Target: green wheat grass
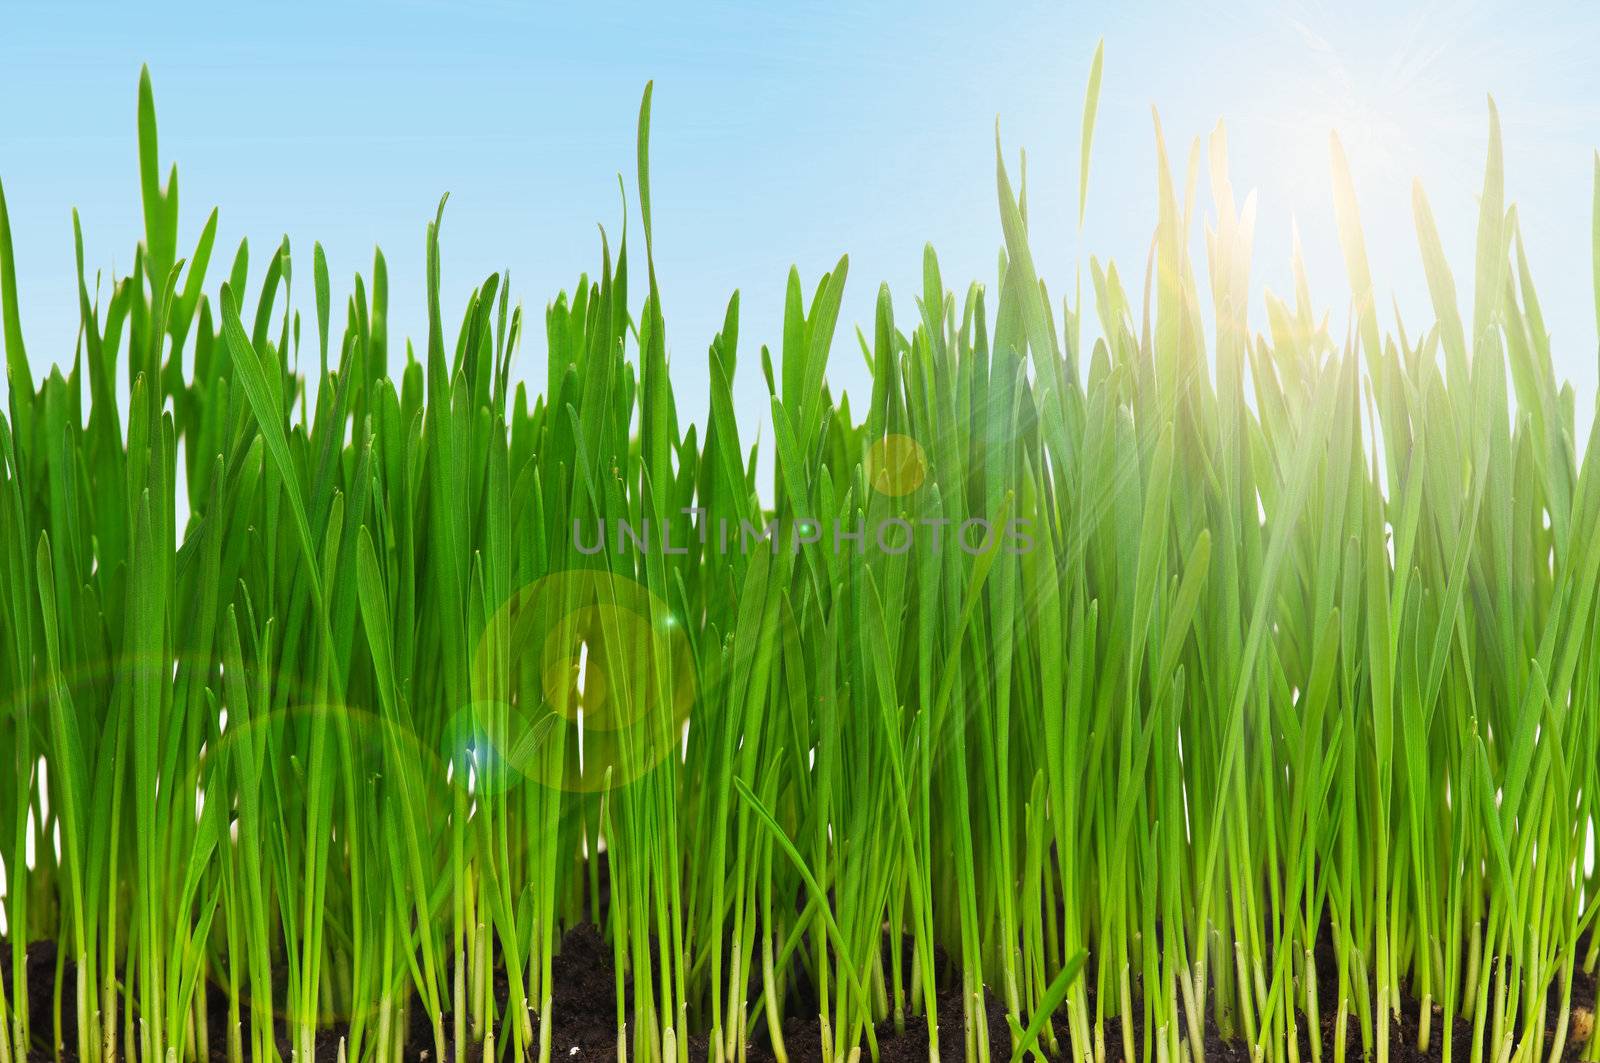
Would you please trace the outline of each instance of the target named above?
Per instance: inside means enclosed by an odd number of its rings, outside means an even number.
[[[220,1041],[230,1061],[280,1059],[275,1022],[299,1061],[336,1025],[341,1059],[399,1060],[414,1018],[429,1031],[429,1058],[553,1058],[553,956],[571,926],[595,919],[616,960],[616,1056],[642,1063],[686,1060],[741,1063],[756,1045],[786,1061],[785,1020],[814,998],[823,1060],[857,1063],[897,1030],[925,1026],[931,1053],[991,1062],[991,1034],[1019,1057],[1201,1062],[1207,1023],[1275,1063],[1386,1057],[1402,1017],[1420,1045],[1451,1058],[1454,1024],[1469,1024],[1472,1060],[1557,1060],[1577,1044],[1575,976],[1596,970],[1594,827],[1600,808],[1600,447],[1575,440],[1575,393],[1558,380],[1491,119],[1469,307],[1462,307],[1421,187],[1414,216],[1436,320],[1409,332],[1379,324],[1355,194],[1336,140],[1333,165],[1350,326],[1340,339],[1304,282],[1249,321],[1253,202],[1234,202],[1221,127],[1175,177],[1161,150],[1159,215],[1142,279],[1093,258],[1064,300],[1034,272],[1026,195],[995,151],[1002,248],[997,284],[948,290],[931,247],[915,300],[880,298],[859,343],[836,336],[848,260],[807,286],[791,271],[778,346],[740,351],[738,295],[705,353],[709,414],[700,427],[680,421],[651,246],[647,88],[639,116],[637,199],[642,219],[544,312],[547,375],[529,388],[509,373],[529,321],[496,274],[474,289],[453,332],[442,318],[438,215],[426,228],[427,336],[418,350],[391,337],[383,255],[336,302],[322,249],[293,259],[288,245],[213,261],[217,214],[180,250],[176,171],[163,184],[148,75],[137,125],[145,232],[129,277],[89,278],[78,238],[80,338],[70,360],[35,382],[22,333],[10,232],[0,197],[0,288],[10,408],[0,424],[0,737],[12,767],[0,801],[8,971],[0,995],[0,1063],[53,1057],[74,1030],[84,1059],[192,1060]],[[730,389],[739,358],[758,358],[769,396],[775,475],[765,484]],[[826,384],[834,346],[866,359],[873,388],[856,409]],[[24,945],[58,943],[51,1002],[29,1000]],[[899,521],[919,532],[914,550],[812,533]],[[1025,524],[1030,548],[959,547],[956,529]],[[1097,53],[1082,119],[1081,224],[1101,67]],[[583,532],[624,523],[681,544],[669,553]],[[778,548],[722,549],[715,528],[773,529]],[[957,991],[963,1022],[937,1023],[939,995]],[[1204,263],[1189,258],[1196,213],[1206,216]],[[1331,997],[1317,981],[1319,953],[1337,968]],[[226,1000],[223,1032],[206,1006],[207,986]],[[1195,203],[1203,165],[1215,202]]]

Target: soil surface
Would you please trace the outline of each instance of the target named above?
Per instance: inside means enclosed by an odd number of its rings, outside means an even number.
[[[552,1059],[561,1063],[613,1063],[616,1059],[616,982],[611,949],[592,924],[584,923],[567,932],[553,964],[555,1026],[551,1032]],[[62,977],[63,1062],[74,1063],[79,1059],[76,1032],[70,1021],[75,1012],[75,980],[72,962],[63,962],[53,941],[30,945],[26,960],[31,1028],[37,1041],[28,1057],[29,1063],[54,1060],[46,1042],[53,1025],[53,986]],[[783,1036],[790,1063],[821,1063],[821,1035],[815,993],[800,977],[787,1002]],[[938,955],[942,989],[937,998],[941,1061],[955,1063],[964,1060],[963,1014],[958,981],[948,958]],[[881,1063],[926,1063],[929,1057],[927,1027],[919,1017],[907,1016],[904,1030],[897,1034],[891,1021],[878,1024],[876,1032]],[[1430,1052],[1416,1051],[1418,1005],[1408,997],[1391,1031],[1390,1060],[1396,1063],[1439,1061],[1444,1033],[1436,1019]],[[1573,998],[1576,1008],[1569,1029],[1568,1060],[1577,1060],[1583,1046],[1580,1037],[1592,1029],[1596,977],[1576,971]],[[209,1060],[226,1063],[226,991],[220,985],[207,985]],[[1002,1003],[986,990],[985,1000],[991,1059],[997,1063],[1010,1059],[1010,1036]],[[1208,1015],[1206,1050],[1207,1063],[1250,1063],[1250,1051],[1242,1042],[1224,1040]],[[433,1038],[420,1009],[414,1008],[405,1046],[405,1059],[433,1063]],[[1320,1000],[1336,1000],[1337,971],[1332,948],[1323,942],[1316,950]],[[334,1061],[347,1026],[338,1023],[317,1033],[316,1060]],[[756,1022],[747,1063],[776,1063],[763,1021]],[[1455,1060],[1471,1059],[1471,1024],[1458,1020],[1450,1032]],[[1106,1028],[1108,1063],[1123,1063],[1120,1020],[1109,1020]],[[1321,1036],[1324,1059],[1331,1059],[1335,1036],[1333,1009],[1325,1005]],[[707,1058],[708,1039],[700,1035],[689,1038],[688,1058],[696,1063]],[[10,949],[0,944],[1,978],[10,997]],[[1362,1059],[1359,1033],[1351,1021],[1347,1058]],[[285,1060],[290,1052],[288,1031],[280,1025],[274,1035]],[[1065,1040],[1068,1019],[1064,1008],[1053,1018],[1057,1036]],[[1311,1030],[1301,1024],[1301,1059],[1309,1060]],[[472,1045],[462,1063],[482,1063],[482,1047]],[[509,990],[502,974],[496,977],[495,992],[504,1001]],[[1553,1033],[1558,1021],[1554,1000],[1547,1015],[1547,1030]],[[453,1016],[445,1015],[446,1038],[453,1041]],[[1142,1044],[1142,1021],[1134,1021],[1135,1045]],[[539,1019],[533,1016],[536,1046]]]

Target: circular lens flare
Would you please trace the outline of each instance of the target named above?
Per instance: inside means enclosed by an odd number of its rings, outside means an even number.
[[[594,792],[630,782],[658,764],[676,748],[697,690],[689,640],[665,603],[634,580],[602,571],[577,570],[544,577],[514,594],[488,622],[474,654],[473,679],[478,710],[499,724],[484,745],[493,752],[485,777],[494,780],[493,770],[570,792]]]

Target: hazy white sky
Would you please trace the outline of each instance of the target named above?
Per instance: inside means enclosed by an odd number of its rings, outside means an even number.
[[[1341,336],[1348,297],[1329,201],[1327,134],[1337,126],[1352,160],[1382,307],[1393,294],[1414,333],[1432,321],[1410,217],[1411,178],[1425,183],[1467,307],[1490,94],[1505,126],[1508,200],[1517,201],[1560,372],[1577,385],[1580,411],[1594,404],[1597,352],[1591,235],[1593,151],[1600,142],[1600,14],[1574,2],[1530,12],[1505,2],[1398,9],[1388,3],[1075,6],[1019,3],[979,15],[956,3],[890,3],[869,14],[841,4],[565,5],[541,10],[508,3],[290,4],[269,8],[170,7],[158,17],[115,6],[59,4],[8,10],[0,46],[0,171],[13,222],[25,332],[34,365],[70,359],[78,325],[69,210],[82,209],[90,268],[127,270],[140,227],[133,106],[140,62],[154,72],[164,156],[180,165],[185,242],[214,205],[221,205],[220,261],[248,236],[258,267],[284,232],[307,263],[313,238],[323,241],[340,291],[381,242],[390,263],[396,333],[422,333],[423,230],[441,191],[452,192],[442,235],[448,322],[483,275],[504,267],[534,318],[518,368],[533,383],[543,378],[542,306],[600,258],[598,224],[621,231],[617,172],[626,174],[632,211],[634,117],[645,80],[656,80],[652,158],[657,258],[682,411],[698,421],[705,407],[705,349],[734,287],[743,290],[738,396],[754,427],[764,406],[757,344],[777,343],[785,275],[796,262],[808,286],[845,251],[852,256],[845,315],[829,372],[834,383],[860,392],[865,377],[849,327],[869,322],[878,282],[888,281],[910,318],[924,241],[939,249],[947,283],[992,279],[1000,237],[993,186],[993,128],[998,115],[1008,154],[1027,148],[1034,252],[1055,291],[1069,290],[1079,256],[1092,252],[1139,276],[1155,220],[1156,169],[1150,107],[1158,107],[1175,166],[1220,117],[1228,122],[1234,188],[1259,194],[1255,284],[1287,291],[1291,223],[1298,221],[1315,298]],[[1107,55],[1085,233],[1076,234],[1078,129],[1089,59],[1103,36]],[[1193,254],[1203,273],[1202,226],[1196,222]],[[1203,166],[1198,202],[1210,212]]]

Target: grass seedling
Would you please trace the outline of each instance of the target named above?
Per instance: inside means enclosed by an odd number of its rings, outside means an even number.
[[[600,244],[600,265],[545,307],[543,378],[512,380],[530,325],[502,273],[460,293],[441,271],[445,203],[424,230],[427,330],[419,348],[390,339],[388,260],[340,287],[323,252],[237,248],[223,277],[212,267],[220,216],[180,234],[176,170],[163,179],[149,75],[140,80],[138,134],[144,233],[128,277],[88,277],[77,222],[79,343],[39,380],[24,344],[11,231],[0,192],[0,317],[9,401],[0,426],[0,732],[13,778],[0,792],[5,957],[0,985],[0,1060],[563,1059],[598,1051],[634,1063],[941,1058],[1199,1063],[1229,1039],[1265,1063],[1383,1061],[1400,1045],[1446,1060],[1596,1060],[1600,654],[1600,447],[1577,439],[1577,395],[1559,379],[1503,165],[1492,107],[1468,319],[1421,187],[1413,205],[1434,320],[1381,331],[1354,183],[1334,140],[1335,210],[1351,291],[1313,294],[1296,255],[1294,291],[1251,320],[1254,199],[1235,200],[1221,126],[1175,172],[1158,124],[1158,213],[1142,280],[1091,257],[1059,306],[1034,266],[1026,173],[995,151],[1000,254],[996,283],[949,290],[931,246],[911,312],[884,287],[857,341],[873,382],[865,397],[829,387],[850,260],[808,284],[793,270],[774,344],[742,352],[738,294],[706,351],[707,396],[675,385],[652,230],[648,88],[638,118],[637,214]],[[742,360],[765,379],[772,480],[732,386]],[[1082,226],[1102,64],[1095,54],[1082,122],[1077,216]],[[1206,216],[1204,269],[1188,256],[1197,213]],[[1316,300],[1352,307],[1342,334]]]

